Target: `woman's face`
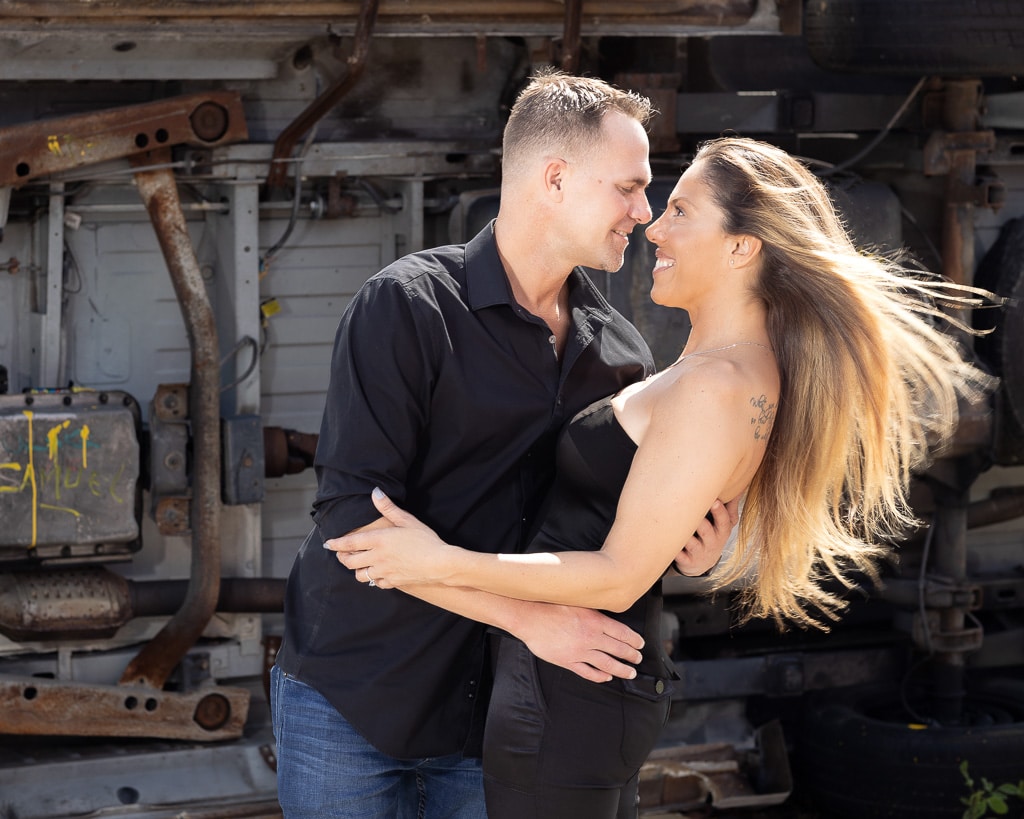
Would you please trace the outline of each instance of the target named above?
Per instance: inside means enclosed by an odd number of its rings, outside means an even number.
[[[715,203],[703,179],[702,164],[699,160],[686,170],[671,193],[664,213],[646,229],[646,236],[656,247],[651,298],[656,304],[685,308],[710,289],[728,282],[726,273],[733,244],[723,228],[723,213]]]

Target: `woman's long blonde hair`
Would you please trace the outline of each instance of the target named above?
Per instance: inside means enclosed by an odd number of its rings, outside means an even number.
[[[755,292],[767,305],[768,331],[782,377],[779,408],[763,462],[748,491],[735,550],[716,574],[716,589],[753,574],[741,599],[745,615],[822,626],[846,606],[841,596],[825,587],[831,577],[850,587],[857,571],[878,579],[877,562],[892,540],[917,523],[907,497],[911,475],[952,438],[958,419],[958,396],[976,401],[992,384],[990,378],[966,361],[954,336],[938,328],[950,321],[938,305],[951,304],[963,308],[976,303],[977,292],[931,276],[913,275],[895,263],[857,250],[842,223],[824,186],[803,164],[775,146],[744,138],[722,138],[703,145],[693,160],[701,162],[703,178],[723,214],[726,233],[754,235],[762,242],[763,264]]]

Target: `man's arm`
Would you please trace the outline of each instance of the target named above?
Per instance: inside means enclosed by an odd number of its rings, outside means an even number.
[[[542,603],[515,600],[472,589],[437,586],[418,586],[408,592],[414,596],[457,614],[501,629],[522,640],[535,656],[594,682],[606,682],[615,677],[631,679],[637,674],[633,665],[641,660],[640,650],[644,642],[640,635],[625,625],[595,610]]]

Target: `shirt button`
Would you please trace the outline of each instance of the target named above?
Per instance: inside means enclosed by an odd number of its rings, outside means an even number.
[[[659,694],[663,693],[665,689],[665,683],[661,680],[657,680],[655,684],[655,693]]]
[[[553,334],[549,336],[549,342],[553,345],[555,344],[557,340],[555,334],[554,336]]]

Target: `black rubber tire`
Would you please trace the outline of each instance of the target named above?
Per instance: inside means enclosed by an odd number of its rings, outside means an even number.
[[[1004,77],[1024,72],[1024,4],[1013,0],[804,0],[804,33],[809,53],[818,66],[832,71],[883,74],[891,76]]]
[[[1006,387],[1014,392],[1011,397],[1017,420],[1024,425],[1024,306],[1020,303],[1024,295],[1024,216],[1009,220],[1003,225],[996,240],[983,257],[975,273],[974,284],[1008,299],[1009,303],[1003,311],[980,310],[975,312],[974,319],[976,327],[992,330],[991,334],[978,338],[975,347],[993,367],[995,373],[1007,381]]]
[[[961,800],[970,794],[959,768],[964,759],[976,784],[985,777],[996,785],[1007,783],[1017,784],[1024,776],[1024,683],[999,681],[973,691],[967,699],[975,713],[989,716],[994,724],[948,727],[919,727],[897,719],[898,692],[891,686],[858,688],[811,705],[805,712],[799,743],[798,787],[823,814],[831,819],[867,819],[871,817],[892,817],[896,819],[961,819],[965,808]],[[1023,803],[1013,805],[1011,810],[1024,810]]]

